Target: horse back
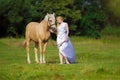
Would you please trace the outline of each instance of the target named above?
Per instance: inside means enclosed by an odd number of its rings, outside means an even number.
[[[36,27],[40,24],[37,22],[30,22],[26,27],[26,39],[29,39],[34,41],[38,41],[38,36],[37,38],[38,35],[37,34]]]

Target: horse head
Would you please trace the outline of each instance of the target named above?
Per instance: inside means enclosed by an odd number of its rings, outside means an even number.
[[[55,13],[51,14],[46,13],[48,14],[45,16],[45,18],[48,22],[50,27],[49,28],[53,30],[55,33],[57,29],[56,30],[55,19]]]

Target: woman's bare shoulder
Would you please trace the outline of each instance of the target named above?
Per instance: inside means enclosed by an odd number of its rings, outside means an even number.
[[[66,22],[62,22],[66,25],[68,25],[68,23]]]

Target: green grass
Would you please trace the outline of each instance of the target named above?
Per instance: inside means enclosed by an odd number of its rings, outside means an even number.
[[[67,64],[60,65],[59,63],[59,59],[57,47],[55,46],[55,42],[51,41],[49,41],[49,43],[47,47],[46,58],[47,63],[45,64],[36,64],[34,59],[34,55],[33,46],[29,47],[31,48],[31,55],[30,53],[32,63],[31,64],[27,64],[26,58],[26,54],[25,49],[19,46],[19,42],[20,44],[24,39],[4,38],[0,39],[0,80],[120,80],[120,39],[119,37],[107,36],[109,37],[104,37],[98,40],[89,38],[81,37],[71,37],[71,40],[75,49],[76,55],[76,62],[75,64],[65,65]]]
[[[107,36],[105,35],[109,36],[107,35],[111,36],[110,35],[118,37],[120,37],[120,27],[116,26],[107,25],[103,31],[102,32],[102,36]]]

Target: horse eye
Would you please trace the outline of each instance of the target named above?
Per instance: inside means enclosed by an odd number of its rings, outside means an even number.
[[[49,22],[52,22],[52,20],[49,20]]]

